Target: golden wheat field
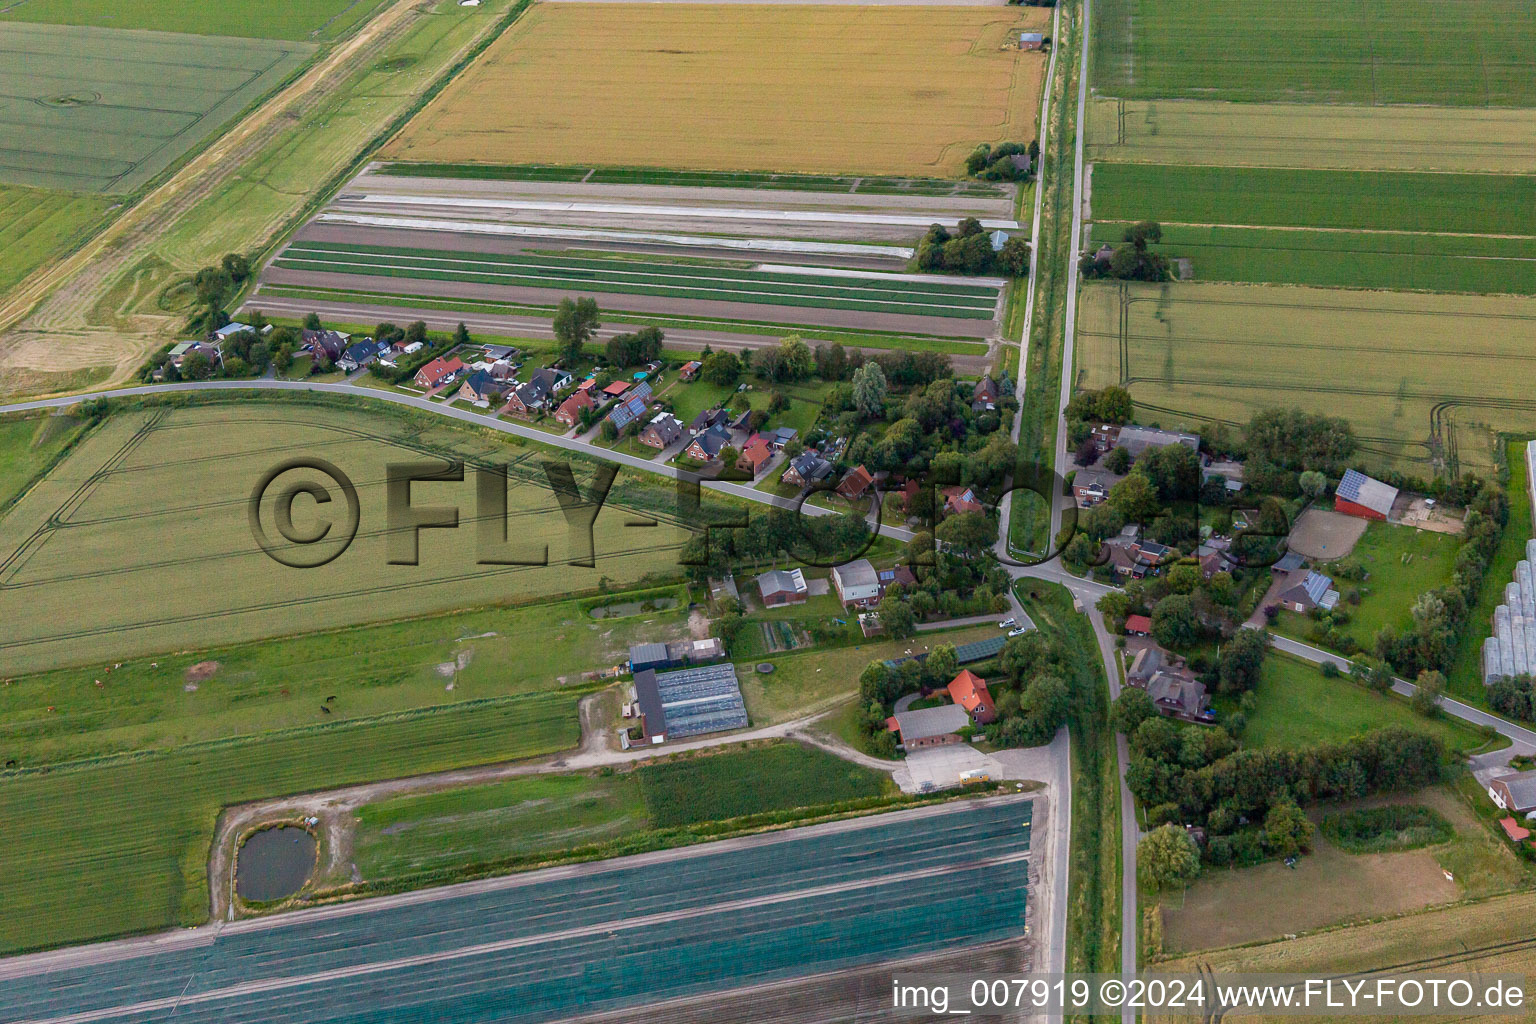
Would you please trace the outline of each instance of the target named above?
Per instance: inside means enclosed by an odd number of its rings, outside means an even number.
[[[1472,471],[1491,467],[1499,431],[1528,432],[1536,428],[1536,399],[1528,388],[1532,363],[1536,358],[1536,301],[1525,297],[1452,295],[1199,283],[1125,285],[1095,282],[1082,289],[1079,312],[1079,387],[1125,384],[1145,419],[1197,427],[1214,421],[1242,425],[1262,406],[1287,406],[1350,419],[1364,450],[1405,470],[1421,469],[1434,456]]]
[[[703,169],[954,176],[976,143],[1033,139],[1046,55],[1016,49],[1018,29],[1050,30],[1047,10],[1001,7],[853,7],[559,3],[536,5],[386,146],[384,157],[434,162],[575,163]]]
[[[1504,173],[1536,172],[1536,147],[1530,143],[1536,128],[1536,109],[1250,103],[1189,100],[1135,100],[1096,96],[1088,105],[1088,158],[1094,160],[1180,164],[1400,170],[1482,171]]]

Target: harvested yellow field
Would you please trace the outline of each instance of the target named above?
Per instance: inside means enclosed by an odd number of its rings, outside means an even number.
[[[1491,468],[1498,432],[1536,432],[1536,401],[1528,388],[1536,347],[1536,298],[1456,295],[1197,283],[1159,285],[1092,283],[1082,289],[1078,320],[1079,386],[1093,388],[1119,383],[1128,387],[1142,417],[1168,428],[1216,423],[1243,424],[1261,407],[1281,406],[1348,418],[1366,452],[1403,470],[1424,471],[1432,457],[1454,462],[1465,471]]]
[[[1099,97],[1089,101],[1087,155],[1090,160],[1176,164],[1401,170],[1482,171],[1504,173],[1536,173],[1536,109],[1235,103],[1195,100],[1137,100]]]
[[[1047,10],[1003,7],[897,7],[559,3],[536,5],[407,126],[383,151],[387,158],[437,162],[574,163],[702,169],[955,176],[976,143],[1033,139],[1046,55],[1016,49],[1018,29],[1050,30]]]

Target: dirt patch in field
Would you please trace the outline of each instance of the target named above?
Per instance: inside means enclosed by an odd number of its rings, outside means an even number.
[[[1312,853],[1300,858],[1294,870],[1276,862],[1247,868],[1215,869],[1195,883],[1182,897],[1175,896],[1163,901],[1165,948],[1170,952],[1190,951],[1278,938],[1353,919],[1399,914],[1461,898],[1456,882],[1447,879],[1431,850],[1361,855],[1346,854],[1317,835]]]
[[[184,678],[187,683],[202,683],[213,677],[221,667],[219,662],[211,660],[206,660],[194,664],[186,669],[184,673]]]
[[[1289,549],[1315,561],[1330,561],[1347,557],[1364,534],[1369,524],[1367,520],[1325,509],[1312,508],[1304,512],[1293,527],[1288,540]]]

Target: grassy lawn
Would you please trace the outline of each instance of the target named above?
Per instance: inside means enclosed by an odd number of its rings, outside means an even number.
[[[84,423],[70,416],[31,416],[0,420],[0,512],[8,507],[84,430]]]
[[[656,827],[668,827],[883,795],[895,789],[889,775],[850,763],[814,747],[785,743],[761,748],[698,756],[645,765],[637,770],[645,804]]]
[[[365,879],[379,879],[559,850],[607,840],[647,827],[648,819],[637,778],[633,773],[603,777],[586,775],[543,775],[516,777],[499,782],[383,801],[360,808],[353,846],[355,863]]]
[[[596,620],[575,600],[517,608],[490,608],[218,648],[206,648],[127,662],[114,671],[98,666],[18,677],[0,691],[0,759],[29,766],[128,751],[169,748],[183,744],[394,714],[420,707],[443,707],[578,684],[584,672],[622,662],[631,643],[687,636],[685,608]],[[192,665],[210,661],[218,664],[210,678],[188,673]]]
[[[1340,607],[1348,610],[1353,620],[1342,630],[1368,650],[1382,625],[1405,630],[1412,625],[1411,607],[1420,594],[1450,582],[1455,556],[1461,541],[1459,537],[1373,521],[1347,561],[1359,562],[1370,575],[1360,583],[1335,578],[1335,588],[1346,594],[1351,589],[1358,589],[1363,597],[1358,607],[1341,600]],[[1291,612],[1284,616],[1283,632],[1304,640],[1312,620]]]
[[[663,397],[672,404],[675,416],[687,427],[700,412],[719,406],[732,407],[733,403],[744,409],[750,401],[743,392],[739,397],[734,386],[719,386],[696,379],[689,383],[677,382],[668,389]]]
[[[869,641],[845,647],[809,648],[760,657],[751,664],[738,665],[738,676],[742,681],[742,690],[753,725],[760,726],[791,719],[826,708],[857,693],[859,675],[870,662],[901,656],[909,650],[919,654],[940,643],[963,643],[996,635],[996,627],[988,625],[918,634],[907,640]],[[766,676],[753,669],[757,661],[772,663],[776,670]]]
[[[1412,710],[1404,699],[1371,691],[1342,677],[1327,680],[1314,665],[1280,655],[1272,655],[1266,663],[1263,678],[1253,692],[1257,701],[1241,738],[1246,747],[1296,748],[1338,741],[1371,729],[1395,726],[1435,734],[1452,750],[1472,750],[1486,742],[1481,731],[1450,717],[1425,718]]]

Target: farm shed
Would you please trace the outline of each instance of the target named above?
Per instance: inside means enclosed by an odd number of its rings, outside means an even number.
[[[749,723],[734,666],[724,663],[662,673],[649,669],[637,673],[634,682],[636,701],[639,705],[646,740],[654,744],[664,742],[668,737],[679,738],[745,727]]]
[[[973,725],[969,712],[958,703],[897,713],[886,721],[888,730],[898,734],[900,746],[909,751],[926,747],[943,745],[960,741],[959,730]]]
[[[1336,490],[1335,499],[1335,511],[1364,518],[1384,521],[1388,516],[1398,495],[1398,489],[1368,476],[1352,468],[1345,473]]]
[[[805,602],[808,594],[808,587],[800,568],[788,570],[771,570],[761,575],[756,582],[765,608]]]
[[[1519,814],[1525,814],[1536,809],[1536,773],[1514,772],[1491,779],[1486,789],[1491,799],[1500,809]]]
[[[667,644],[658,642],[634,645],[630,649],[630,666],[632,672],[639,673],[648,669],[670,667],[671,661]]]

